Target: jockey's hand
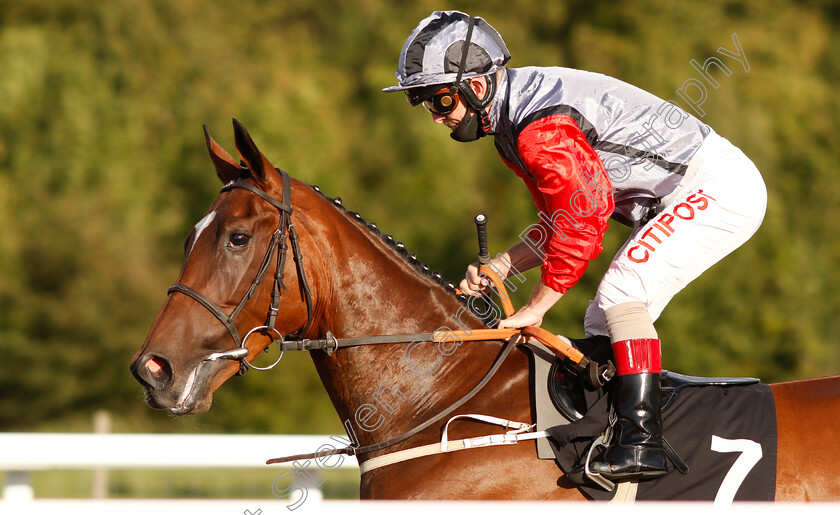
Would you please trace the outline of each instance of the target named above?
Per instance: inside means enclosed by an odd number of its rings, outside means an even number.
[[[459,286],[462,293],[469,296],[477,295],[487,290],[490,281],[486,277],[479,275],[479,263],[476,262],[469,265],[466,272],[465,277],[461,282]]]
[[[562,296],[562,294],[553,290],[540,280],[536,286],[531,298],[519,311],[507,319],[500,321],[498,327],[501,329],[507,328],[514,329],[520,329],[527,326],[540,326],[543,320],[544,315]]]
[[[475,295],[488,292],[489,288],[492,284],[491,279],[480,273],[480,264],[476,262],[469,265],[466,272],[464,281],[463,279],[459,286],[461,291],[467,295]],[[493,258],[487,265],[491,273],[499,277],[499,279],[504,280],[510,272],[510,262],[508,256],[504,259]]]
[[[527,326],[540,326],[543,321],[543,314],[526,306],[521,309],[510,317],[499,321],[498,326],[499,329],[521,329]]]

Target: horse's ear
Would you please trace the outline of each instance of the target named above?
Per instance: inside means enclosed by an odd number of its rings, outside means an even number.
[[[264,182],[266,178],[266,172],[274,168],[270,161],[259,151],[246,129],[238,120],[233,119],[236,147],[241,159],[243,160],[259,181]]]
[[[216,170],[218,178],[225,184],[238,178],[240,174],[240,168],[238,164],[230,154],[225,151],[211,136],[206,125],[203,126],[206,145],[208,152]]]

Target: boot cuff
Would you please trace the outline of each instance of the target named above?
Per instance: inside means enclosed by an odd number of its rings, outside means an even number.
[[[660,339],[633,339],[614,342],[612,346],[615,359],[616,371],[619,376],[632,374],[645,373],[662,373]]]

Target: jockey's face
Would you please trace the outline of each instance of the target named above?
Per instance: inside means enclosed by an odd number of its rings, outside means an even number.
[[[455,102],[455,108],[450,112],[446,114],[441,114],[437,112],[433,105],[426,104],[435,124],[444,124],[451,130],[455,129],[463,120],[467,112],[468,106],[459,93]],[[487,91],[487,81],[485,77],[478,77],[469,81],[470,86],[475,93],[478,99],[482,99]],[[445,93],[446,89],[441,91]]]

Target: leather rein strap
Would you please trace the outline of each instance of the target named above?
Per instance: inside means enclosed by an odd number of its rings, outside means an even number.
[[[509,329],[475,329],[467,331],[439,331],[428,333],[400,334],[363,337],[336,338],[331,332],[327,331],[325,339],[317,339],[288,340],[279,344],[282,351],[313,351],[318,350],[323,351],[330,355],[338,349],[358,346],[384,344],[403,343],[409,343],[418,341],[439,342],[454,338],[460,341],[474,341],[507,340],[520,332],[519,330]]]
[[[364,454],[381,450],[402,442],[416,435],[442,419],[474,397],[492,378],[501,366],[514,347],[520,342],[521,336],[514,334],[512,338],[506,341],[500,353],[492,366],[477,385],[461,398],[436,415],[408,431],[386,441],[360,447],[352,445],[332,452],[331,454],[343,454],[351,456]],[[313,459],[323,456],[323,453],[317,452],[270,459],[265,464],[271,464],[291,462],[303,459]]]
[[[480,391],[490,380],[516,345],[526,342],[528,337],[534,338],[551,349],[553,353],[562,358],[568,359],[574,367],[578,369],[590,383],[602,385],[614,375],[615,370],[611,362],[602,366],[588,359],[577,349],[567,342],[547,331],[538,327],[526,327],[520,331],[512,329],[476,329],[468,331],[438,331],[431,333],[424,333],[336,339],[329,331],[326,338],[281,342],[282,350],[303,350],[307,351],[320,350],[330,354],[336,350],[355,346],[397,343],[405,343],[418,340],[438,342],[457,337],[462,341],[476,341],[507,340],[495,362],[478,384],[464,396],[441,412],[418,426],[389,440],[375,444],[359,447],[353,445],[336,450],[332,454],[358,455],[378,451],[402,442],[426,429],[442,419],[464,404]],[[324,453],[316,452],[270,459],[265,464],[275,464],[322,457]]]
[[[304,270],[297,232],[290,220],[292,212],[290,188],[291,180],[287,172],[277,169],[281,176],[282,188],[282,201],[276,199],[261,189],[241,179],[230,182],[221,189],[221,193],[238,188],[251,192],[277,209],[280,215],[277,227],[273,233],[261,265],[249,288],[239,303],[229,315],[205,295],[191,287],[180,283],[173,284],[168,290],[168,295],[177,292],[192,298],[211,312],[228,330],[237,348],[244,348],[244,342],[240,337],[234,320],[254,294],[268,270],[276,249],[276,264],[271,302],[264,327],[255,329],[264,329],[270,332],[276,332],[275,324],[283,289],[287,289],[284,283],[284,273],[287,249],[286,238],[287,233],[291,244],[297,270],[300,287],[307,306],[307,323],[297,334],[303,334],[312,324],[314,310],[311,293]],[[247,370],[248,361],[242,356],[241,361],[241,373]]]
[[[437,331],[430,333],[422,333],[359,337],[337,338],[328,331],[324,339],[311,339],[289,340],[279,343],[281,350],[312,351],[318,350],[323,351],[330,355],[338,349],[357,346],[396,343],[408,343],[419,341],[440,342],[449,339],[456,339],[463,342],[472,341],[507,340],[518,334],[534,338],[547,347],[557,356],[568,360],[581,369],[588,367],[591,362],[583,353],[569,343],[546,330],[535,326],[529,326],[520,330],[514,329],[481,329],[448,331]]]

